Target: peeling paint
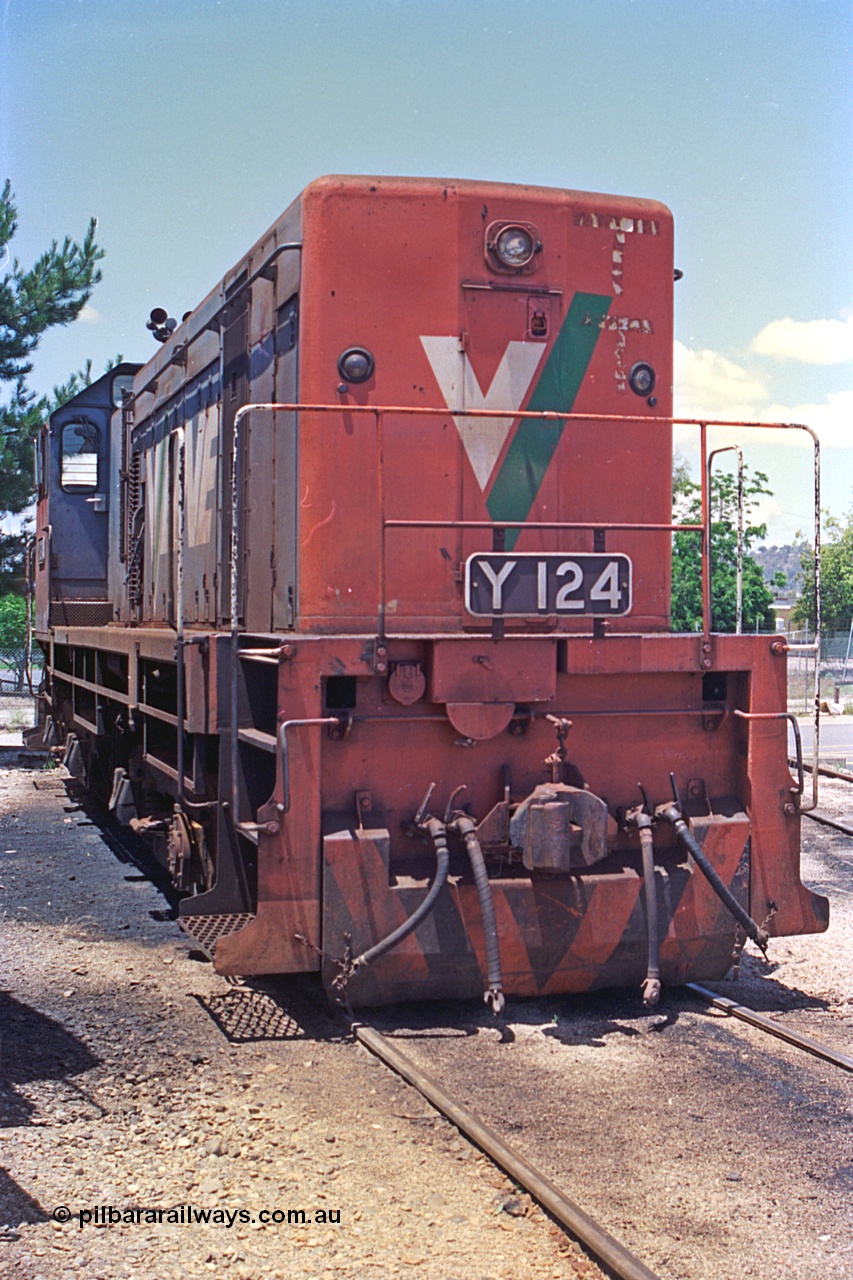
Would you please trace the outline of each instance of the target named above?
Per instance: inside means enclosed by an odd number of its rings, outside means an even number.
[[[651,336],[654,332],[654,326],[652,321],[644,318],[612,315],[608,313],[604,316],[595,316],[589,313],[584,319],[584,325],[596,325],[599,329],[609,331],[636,331]]]
[[[593,211],[578,212],[574,218],[574,226],[614,231],[622,235],[627,234],[648,234],[655,235],[659,234],[659,225],[656,219],[637,219],[626,217],[618,218],[609,214],[598,213]]]

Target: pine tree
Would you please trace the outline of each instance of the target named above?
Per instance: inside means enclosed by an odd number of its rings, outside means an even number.
[[[9,179],[0,194],[0,252],[7,252],[7,270],[0,280],[0,516],[20,513],[33,501],[33,441],[51,410],[91,380],[91,366],[73,375],[63,387],[55,388],[53,397],[39,397],[27,386],[33,355],[43,334],[49,329],[75,321],[102,276],[98,264],[105,252],[95,242],[96,220],[91,220],[81,245],[66,236],[61,245],[55,240],[27,271],[16,258],[9,260],[8,251],[18,226],[17,211]],[[24,538],[2,534],[0,538],[0,591],[8,591],[20,573]]]

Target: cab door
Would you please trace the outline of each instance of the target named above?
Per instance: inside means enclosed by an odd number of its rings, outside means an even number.
[[[81,404],[79,396],[52,416],[50,428],[50,561],[51,595],[53,599],[76,600],[106,599],[107,591],[107,565],[109,522],[109,429],[110,405]]]

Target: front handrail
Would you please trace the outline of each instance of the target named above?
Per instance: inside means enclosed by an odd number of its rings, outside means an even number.
[[[445,417],[508,418],[507,409],[455,409],[448,407],[361,405],[349,403],[319,404],[292,402],[259,402],[243,405],[235,413],[232,444],[230,593],[232,657],[231,741],[232,797],[236,819],[238,784],[238,669],[239,627],[237,578],[239,561],[239,489],[237,475],[242,421],[252,411],[370,415],[375,419],[377,438],[377,502],[381,530],[377,630],[380,639],[385,637],[386,529],[397,527],[441,527],[507,529],[511,528],[574,529],[606,528],[641,531],[692,531],[701,533],[703,640],[707,643],[711,634],[711,510],[709,484],[708,429],[712,427],[767,431],[805,431],[812,439],[814,456],[814,604],[816,640],[812,646],[797,646],[799,652],[807,649],[816,653],[812,800],[800,810],[807,813],[817,807],[820,715],[820,575],[821,557],[820,534],[820,443],[817,433],[806,424],[671,416],[628,415],[519,410],[511,411],[512,419],[626,425],[699,427],[702,524],[673,524],[548,522],[508,521],[403,522],[386,520],[383,466],[384,420],[389,414],[413,417]]]

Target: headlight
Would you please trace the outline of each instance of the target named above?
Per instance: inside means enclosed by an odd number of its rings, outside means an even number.
[[[646,362],[638,362],[633,365],[629,372],[628,379],[632,391],[639,396],[646,397],[650,395],[654,388],[656,380],[656,375],[652,366]]]
[[[342,379],[350,383],[360,383],[366,381],[373,374],[375,365],[374,357],[368,350],[360,347],[352,347],[345,350],[338,359],[337,366],[338,372]]]
[[[492,270],[519,272],[533,269],[534,258],[543,250],[538,228],[533,224],[528,222],[513,222],[498,220],[488,225],[485,234],[485,257]]]
[[[520,226],[505,226],[495,239],[495,252],[500,260],[508,267],[517,268],[527,265],[533,257],[535,250],[535,243],[531,234],[524,228]]]

